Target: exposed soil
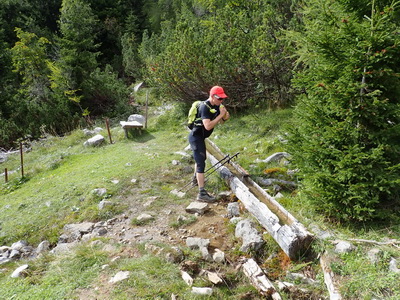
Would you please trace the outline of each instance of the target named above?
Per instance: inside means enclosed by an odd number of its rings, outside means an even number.
[[[176,229],[170,224],[176,221],[179,216],[189,217],[190,215],[184,209],[189,205],[189,201],[185,201],[184,204],[168,204],[161,207],[159,202],[164,200],[156,197],[148,197],[141,195],[136,188],[132,195],[123,200],[129,207],[125,213],[115,218],[113,225],[106,236],[112,238],[118,242],[129,244],[144,242],[149,241],[176,245],[177,243],[185,246],[185,239],[188,237],[198,237],[210,240],[210,249],[217,248],[223,251],[232,250],[233,244],[232,233],[229,232],[227,213],[227,201],[221,201],[208,205],[210,209],[203,215],[199,216],[196,221],[188,225],[184,225]],[[143,213],[148,213],[154,217],[153,221],[140,225],[133,225],[131,221]],[[194,195],[188,194],[187,197],[191,197]]]

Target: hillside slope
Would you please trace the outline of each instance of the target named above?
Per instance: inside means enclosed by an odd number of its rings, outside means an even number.
[[[214,299],[259,299],[259,295],[239,269],[243,257],[255,256],[271,279],[290,280],[287,274],[302,273],[315,280],[312,285],[294,280],[298,287],[307,287],[309,294],[301,294],[299,290],[284,295],[293,299],[315,299],[328,296],[317,258],[290,263],[271,237],[264,235],[267,244],[260,253],[241,253],[240,242],[234,235],[234,227],[225,216],[227,203],[235,200],[232,196],[210,206],[210,212],[197,217],[184,211],[196,195],[196,189],[190,189],[182,199],[170,192],[184,186],[191,180],[193,160],[182,153],[187,145],[187,132],[180,122],[182,115],[173,110],[160,114],[154,114],[150,120],[148,129],[141,135],[135,133],[127,139],[118,125],[111,129],[114,144],[109,144],[105,129],[102,133],[106,138],[105,144],[97,148],[84,147],[83,143],[88,137],[79,130],[64,138],[52,137],[32,144],[32,150],[24,155],[26,179],[20,180],[18,172],[10,174],[10,183],[1,185],[0,210],[0,245],[8,245],[24,239],[35,248],[42,240],[49,240],[52,249],[57,245],[65,225],[86,222],[104,225],[108,232],[99,237],[89,237],[72,251],[56,255],[48,253],[33,260],[19,260],[0,265],[0,294],[6,298],[31,299],[169,299],[174,295],[181,299],[197,299],[181,277],[180,269],[188,271],[194,278],[194,286],[212,286]],[[226,153],[241,153],[236,160],[256,178],[265,175],[264,169],[284,172],[285,167],[276,164],[256,163],[256,159],[264,159],[272,153],[284,150],[282,125],[289,120],[290,110],[264,114],[262,121],[259,114],[236,115],[226,124],[216,129],[212,139]],[[358,245],[355,251],[338,256],[332,264],[332,269],[342,277],[343,295],[348,298],[363,299],[369,295],[384,296],[388,299],[396,299],[400,292],[398,272],[387,272],[390,259],[400,257],[399,249],[388,243],[377,245],[380,259],[375,264],[365,264],[366,253],[373,247]],[[316,252],[333,249],[335,239],[361,238],[381,241],[399,236],[395,227],[382,226],[361,231],[337,226],[334,230],[302,202],[293,189],[283,189],[281,203],[310,228],[322,228],[332,235],[327,241],[319,241],[314,244]],[[204,261],[199,251],[189,249],[184,242],[187,237],[210,239],[210,250],[220,249],[226,254],[226,263],[220,264]],[[226,185],[214,173],[206,185],[216,194],[227,190]],[[218,273],[223,279],[222,283],[212,284],[200,270]],[[26,262],[29,266],[22,278],[9,278],[12,272]],[[4,165],[10,170],[18,170],[19,156],[14,154]],[[109,281],[119,272],[130,272],[128,279],[114,283]],[[99,203],[103,201],[106,205],[100,210]],[[99,189],[105,189],[105,194],[98,194]],[[144,213],[152,218],[142,219]],[[243,218],[248,215],[242,210]],[[361,279],[368,274],[368,280]]]

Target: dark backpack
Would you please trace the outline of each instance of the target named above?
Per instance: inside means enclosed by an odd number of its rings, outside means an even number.
[[[193,102],[188,114],[188,121],[187,125],[189,129],[193,129],[194,126],[201,126],[203,125],[202,120],[200,115],[199,117],[199,108],[202,103],[205,103],[205,105],[211,109],[205,102],[206,101],[202,101],[198,100],[194,102]]]

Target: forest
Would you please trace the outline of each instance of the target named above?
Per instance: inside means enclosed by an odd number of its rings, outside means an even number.
[[[399,1],[385,0],[152,0],[3,0],[0,4],[0,148],[11,149],[17,141],[38,138],[45,132],[61,136],[81,126],[87,126],[102,118],[124,118],[132,112],[133,86],[140,81],[155,89],[159,96],[169,101],[186,103],[205,98],[210,87],[216,84],[223,86],[230,97],[229,106],[237,111],[260,107],[272,110],[294,107],[293,125],[288,133],[289,150],[300,171],[303,192],[330,216],[339,219],[363,221],[379,218],[399,210],[400,200],[400,54]]]

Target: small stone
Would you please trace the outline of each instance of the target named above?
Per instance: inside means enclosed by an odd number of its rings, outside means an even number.
[[[25,265],[23,265],[19,267],[11,274],[11,278],[16,278],[20,277],[21,273],[29,267],[26,263]]]
[[[215,251],[213,255],[213,260],[218,263],[224,263],[225,261],[225,253],[222,251],[218,249],[215,249]]]
[[[207,211],[209,210],[208,204],[203,202],[194,201],[193,203],[192,201],[186,209],[186,212],[196,214],[202,215],[203,214]]]
[[[129,278],[130,272],[128,271],[119,271],[116,275],[109,280],[109,283],[115,283]]]
[[[142,214],[137,217],[137,221],[144,222],[149,221],[155,218],[152,218],[154,217],[148,214],[144,213]]]
[[[213,291],[212,288],[204,287],[192,287],[191,293],[192,292],[194,294],[199,295],[203,295],[208,296],[212,295]]]
[[[182,192],[179,191],[175,189],[170,192],[170,193],[179,197],[180,198],[182,198],[186,195],[184,194],[186,193]]]
[[[352,244],[346,241],[338,241],[340,242],[336,245],[335,250],[336,253],[348,253],[354,250],[355,248]]]

